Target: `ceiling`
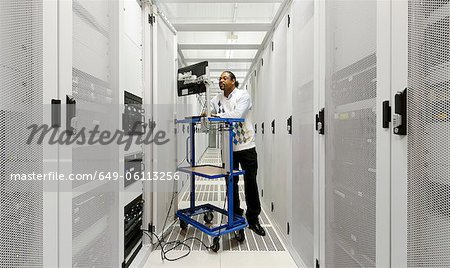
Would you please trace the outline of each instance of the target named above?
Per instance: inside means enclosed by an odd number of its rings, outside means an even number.
[[[284,0],[224,0],[220,1],[208,0],[159,0],[153,1],[177,31],[178,45],[178,52],[182,64],[188,65],[207,60],[209,64],[211,80],[216,81],[223,70],[232,70],[240,83],[244,82],[249,70],[258,54],[264,41],[273,27],[274,21]],[[218,91],[217,85],[212,87]]]

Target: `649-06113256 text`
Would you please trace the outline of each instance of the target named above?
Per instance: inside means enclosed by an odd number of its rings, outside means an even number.
[[[178,181],[180,178],[179,172],[127,172],[122,174],[118,172],[104,171],[95,171],[94,173],[76,174],[67,174],[55,172],[41,173],[35,173],[35,172],[27,174],[15,173],[10,174],[10,180],[15,181],[97,181],[95,180],[102,181],[108,180],[111,181],[116,181],[120,179],[131,180],[159,181],[170,181],[174,180]]]

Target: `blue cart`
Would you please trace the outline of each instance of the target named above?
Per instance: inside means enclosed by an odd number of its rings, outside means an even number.
[[[248,225],[245,218],[239,215],[234,215],[233,206],[233,183],[234,177],[244,174],[244,171],[238,170],[234,170],[233,165],[233,137],[232,124],[238,122],[243,122],[245,119],[237,118],[222,118],[210,117],[205,119],[214,123],[221,123],[226,126],[224,131],[228,131],[229,135],[229,139],[228,144],[223,144],[223,146],[228,146],[229,158],[230,162],[228,168],[224,168],[210,165],[195,165],[195,126],[201,122],[202,118],[192,118],[181,120],[176,120],[177,124],[189,124],[190,138],[190,166],[177,168],[179,171],[191,174],[190,208],[178,210],[176,214],[180,221],[180,225],[181,229],[186,229],[189,224],[209,235],[213,237],[213,243],[210,248],[216,253],[220,248],[220,236],[231,232],[235,232],[235,238],[240,242],[245,241],[245,235],[244,230]],[[224,178],[228,180],[227,198],[228,210],[217,207],[211,204],[195,205],[195,176],[211,179]],[[227,216],[228,222],[217,227],[211,228],[193,219],[194,216],[204,214],[203,220],[207,223],[211,223],[213,219],[213,212],[217,212]]]

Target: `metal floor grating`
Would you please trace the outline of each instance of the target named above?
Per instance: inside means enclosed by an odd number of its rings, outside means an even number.
[[[246,239],[241,244],[236,240],[233,233],[231,233],[221,236],[221,250],[226,251],[285,251],[285,249],[279,238],[275,232],[274,228],[270,226],[263,226],[266,231],[266,236],[263,237],[255,234],[252,230],[246,229],[245,230]],[[210,237],[197,229],[190,226],[185,230],[181,230],[178,223],[171,228],[168,238],[168,241],[173,241],[177,240],[182,241],[190,237],[195,237],[203,241],[206,245],[210,245],[212,241]],[[208,250],[197,240],[190,240],[185,243],[193,250]],[[181,246],[173,250],[188,250],[187,246]]]
[[[260,222],[266,231],[266,236],[262,237],[256,234],[252,231],[248,229],[245,229],[246,238],[244,242],[240,243],[236,240],[233,233],[226,234],[222,236],[220,241],[222,251],[285,251],[283,244],[268,220],[264,212],[262,212],[260,216]],[[197,229],[189,225],[186,230],[182,230],[178,223],[170,228],[167,242],[168,241],[175,241],[177,240],[182,241],[191,237],[195,237],[203,241],[206,245],[210,245],[212,241],[211,237],[210,237]],[[193,250],[207,250],[198,240],[189,240],[186,244]],[[218,226],[221,220],[223,224],[228,218],[224,215],[223,220],[220,214],[214,213],[214,218],[213,223],[209,226]],[[194,218],[199,222],[203,222],[202,215],[199,215]],[[173,250],[187,250],[187,246],[181,246]]]
[[[244,242],[240,243],[234,238],[234,234],[232,233],[221,236],[221,250],[228,251],[285,251],[285,249],[264,211],[262,211],[259,218],[261,224],[266,231],[266,236],[262,237],[257,235],[252,231],[248,229],[245,230],[246,238]],[[223,179],[209,180],[211,179],[196,178],[196,202],[205,203],[213,202],[220,207],[225,206],[225,183]],[[178,222],[169,229],[168,241],[173,241],[178,240],[182,241],[190,237],[196,237],[201,240],[207,245],[211,245],[212,238],[189,225],[186,230],[181,230]],[[220,161],[220,150],[214,149],[208,149],[199,162],[202,164],[212,164]],[[207,250],[198,240],[189,240],[187,243],[191,250]],[[189,206],[190,196],[190,191],[182,193],[180,200],[180,208]],[[214,219],[210,226],[216,226],[220,225],[220,220],[223,223],[227,221],[227,217],[214,212]],[[239,182],[239,193],[241,202],[241,206],[245,207],[245,198],[243,180],[242,175]],[[199,215],[193,218],[200,222],[203,222],[203,216]],[[187,250],[187,246],[181,246],[173,250]]]

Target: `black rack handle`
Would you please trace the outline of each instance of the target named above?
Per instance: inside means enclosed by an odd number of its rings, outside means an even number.
[[[61,100],[57,99],[52,99],[51,102],[51,127],[56,128],[62,127],[61,126]]]

